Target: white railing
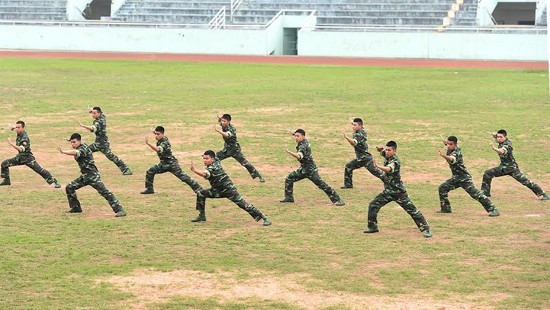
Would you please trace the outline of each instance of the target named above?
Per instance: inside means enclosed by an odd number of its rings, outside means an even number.
[[[236,11],[243,1],[244,0],[231,0],[231,4],[230,17],[231,22],[233,22],[233,16],[235,11]]]
[[[226,27],[226,22],[225,24],[226,16],[226,8],[224,5],[214,16],[208,24],[209,28],[212,29],[222,29]]]

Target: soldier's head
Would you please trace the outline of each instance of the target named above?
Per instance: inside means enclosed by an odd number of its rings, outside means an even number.
[[[213,164],[216,159],[216,155],[213,150],[208,150],[206,151],[205,151],[202,157],[203,157],[203,162],[205,166],[209,166]]]
[[[165,130],[163,126],[156,126],[153,132],[157,141],[160,141],[164,136],[164,134]]]
[[[507,139],[507,134],[506,130],[502,129],[501,129],[497,131],[496,138],[497,142],[502,143]]]
[[[100,107],[96,106],[97,107],[93,107],[90,111],[91,115],[92,115],[93,119],[98,119],[101,115],[102,111]]]
[[[450,136],[447,138],[446,145],[448,150],[453,151],[455,150],[457,146],[458,140],[456,136]]]
[[[70,136],[69,141],[73,149],[74,149],[78,148],[81,144],[81,135],[77,133],[74,133]]]
[[[305,140],[306,133],[305,132],[303,129],[298,129],[294,131],[293,135],[294,137],[296,142],[299,143]]]
[[[363,126],[363,122],[361,118],[354,118],[352,123],[351,124],[354,132],[357,132],[361,130]]]
[[[226,127],[230,124],[231,120],[231,116],[228,114],[223,114],[221,118],[220,119],[220,120],[222,127]]]
[[[395,141],[391,140],[387,142],[385,147],[384,149],[386,158],[390,158],[394,156],[396,152],[397,148],[397,144]]]
[[[24,132],[25,125],[24,121],[18,120],[15,125],[15,130],[17,134],[18,135],[19,135]]]

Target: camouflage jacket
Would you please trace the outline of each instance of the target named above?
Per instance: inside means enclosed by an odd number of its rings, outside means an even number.
[[[447,150],[447,156],[455,157],[454,158],[453,162],[448,162],[450,168],[452,173],[452,175],[465,175],[469,176],[469,174],[464,164],[461,149],[457,147],[454,151]]]
[[[167,163],[176,161],[177,163],[177,159],[173,156],[171,148],[171,144],[166,136],[164,136],[159,142],[158,140],[156,144],[159,149],[158,153],[157,151],[157,156],[158,156],[161,162],[163,162]]]
[[[384,192],[394,195],[404,193],[406,192],[406,188],[401,179],[400,172],[401,165],[400,160],[396,154],[390,158],[385,157],[385,151],[382,151],[381,154],[385,159],[384,166],[392,168],[389,172],[385,172],[383,177],[384,187]]]
[[[22,148],[22,151],[17,154],[18,157],[26,157],[33,156],[32,152],[31,151],[31,145],[30,140],[25,130],[21,134],[16,136],[16,145]]]
[[[367,134],[363,128],[362,129],[358,131],[353,134],[353,139],[356,143],[354,146],[357,161],[358,160],[364,160],[366,159],[366,155],[368,151],[367,136]]]
[[[505,170],[513,170],[517,168],[518,168],[518,166],[513,156],[513,151],[512,142],[508,139],[506,139],[503,143],[499,143],[498,148],[504,150],[504,152],[501,156],[499,153],[500,161],[501,161],[500,166],[501,167]]]
[[[224,151],[231,149],[240,149],[240,146],[237,140],[237,131],[235,127],[231,124],[230,124],[226,127],[222,127],[222,132],[226,132],[230,135],[227,138],[223,136],[224,142]]]
[[[92,151],[87,144],[83,143],[76,149],[75,159],[80,167],[81,174],[98,174],[99,172],[95,164]]]
[[[92,132],[94,132],[96,136],[95,142],[98,143],[108,143],[106,117],[102,112],[99,118],[94,120],[92,126]]]
[[[296,150],[300,157],[299,161],[301,165],[301,167],[306,174],[309,174],[314,172],[318,170],[315,163],[313,159],[311,147],[309,142],[306,138],[302,142],[298,143],[297,147],[296,145]]]
[[[232,181],[222,167],[220,161],[216,159],[210,166],[206,167],[205,173],[206,173],[205,179],[207,179],[212,187],[212,188],[220,191],[231,190],[235,189],[234,185]]]

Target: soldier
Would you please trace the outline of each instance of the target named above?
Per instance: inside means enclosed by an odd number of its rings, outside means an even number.
[[[231,116],[228,114],[224,114],[222,115],[218,115],[218,121],[222,129],[221,132],[215,124],[214,127],[215,131],[222,135],[224,142],[224,148],[216,154],[216,158],[221,161],[229,157],[233,157],[236,160],[243,166],[246,168],[253,179],[258,178],[260,182],[265,182],[265,180],[252,164],[247,161],[241,151],[241,147],[237,140],[236,129],[231,123]]]
[[[512,142],[508,139],[506,130],[502,129],[495,133],[490,133],[495,139],[499,143],[497,148],[493,144],[489,144],[495,152],[499,155],[501,164],[497,167],[486,170],[483,176],[482,186],[481,189],[487,197],[491,197],[491,182],[493,177],[500,177],[506,175],[510,176],[531,190],[542,200],[549,200],[550,198],[542,189],[542,188],[527,178],[521,171],[513,156],[513,151]]]
[[[10,129],[16,131],[16,141],[14,144],[9,137],[8,142],[13,148],[19,152],[15,157],[5,160],[1,164],[1,177],[5,179],[0,184],[0,186],[9,186],[11,183],[9,171],[9,167],[13,166],[26,165],[45,179],[48,184],[54,184],[55,188],[60,188],[61,184],[51,174],[48,170],[42,168],[37,162],[31,150],[30,140],[25,130],[25,123],[20,120],[16,122],[15,126],[10,126]]]
[[[476,188],[471,176],[466,169],[464,164],[461,150],[457,145],[458,138],[454,136],[450,136],[443,142],[447,148],[446,155],[439,151],[439,155],[445,159],[449,165],[453,176],[439,186],[439,195],[441,210],[437,213],[452,213],[452,211],[448,196],[449,191],[461,187],[474,199],[481,203],[481,204],[489,214],[490,217],[495,217],[501,215],[495,207],[493,203],[481,192]]]
[[[378,166],[374,160],[373,161],[376,168],[384,172],[382,179],[384,182],[384,191],[378,195],[370,202],[368,210],[368,229],[363,233],[375,233],[379,232],[377,221],[377,215],[380,209],[389,202],[394,201],[398,203],[412,218],[417,226],[426,238],[430,238],[432,233],[428,223],[421,212],[415,206],[410,199],[406,190],[405,186],[401,180],[400,171],[401,162],[396,154],[397,144],[395,141],[389,141],[385,148],[381,146],[376,147],[385,158],[384,166]]]
[[[96,189],[100,195],[106,199],[116,214],[115,217],[123,217],[127,215],[118,200],[105,186],[102,181],[98,170],[94,162],[93,156],[93,152],[87,144],[81,142],[81,135],[77,133],[73,133],[69,140],[73,149],[71,150],[65,151],[58,147],[60,153],[72,156],[74,157],[78,164],[82,175],[78,178],[69,183],[66,187],[66,192],[70,208],[69,213],[81,213],[82,211],[81,206],[76,194],[76,190],[88,185],[89,185]]]
[[[268,226],[272,224],[269,218],[258,209],[244,200],[238,192],[232,181],[222,167],[220,162],[216,157],[215,153],[211,150],[207,150],[202,156],[204,165],[206,166],[206,170],[202,171],[194,167],[193,161],[190,165],[191,170],[198,175],[207,179],[212,187],[213,188],[199,190],[197,193],[196,209],[200,212],[197,218],[192,220],[192,222],[202,222],[206,221],[205,210],[205,206],[206,198],[227,198],[230,200],[242,209],[248,212],[255,221],[263,220],[263,226]]]
[[[344,186],[340,187],[343,189],[349,189],[353,188],[353,171],[362,167],[366,167],[371,174],[380,179],[382,175],[382,172],[374,167],[373,160],[373,156],[368,152],[367,135],[363,126],[363,122],[361,118],[354,118],[351,123],[354,132],[351,138],[347,136],[345,132],[343,132],[343,136],[347,141],[351,145],[354,147],[356,158],[346,164],[344,174]]]
[[[195,193],[203,188],[194,180],[185,173],[184,173],[179,165],[178,160],[173,156],[170,143],[164,134],[165,130],[163,126],[157,126],[153,132],[157,141],[155,145],[150,142],[148,137],[144,138],[146,143],[152,150],[156,152],[160,160],[160,163],[149,168],[146,173],[145,190],[140,193],[143,194],[153,194],[154,192],[153,184],[155,175],[167,172],[171,173],[191,187]]]
[[[317,187],[325,192],[332,202],[337,206],[343,206],[345,203],[336,192],[336,191],[326,184],[319,175],[316,165],[313,159],[311,148],[309,142],[306,138],[304,129],[298,129],[293,132],[291,132],[294,137],[297,144],[296,149],[296,153],[289,151],[287,147],[285,151],[300,162],[301,167],[291,173],[286,177],[285,184],[285,198],[279,202],[288,203],[294,203],[293,192],[293,183],[306,178],[312,181]]]
[[[94,120],[92,125],[90,126],[85,125],[80,122],[79,123],[80,126],[96,134],[95,142],[88,147],[94,152],[99,151],[105,155],[110,161],[114,162],[124,175],[132,175],[132,172],[128,166],[110,150],[110,143],[109,143],[106,130],[107,130],[106,117],[103,113],[100,107],[93,107],[90,112]]]

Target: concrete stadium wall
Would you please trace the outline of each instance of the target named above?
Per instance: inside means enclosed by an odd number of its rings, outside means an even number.
[[[165,53],[257,55],[282,54],[283,27],[299,27],[299,23],[280,20],[276,20],[266,29],[255,30],[251,29],[236,30],[232,29],[215,30],[186,28],[168,28],[115,26],[95,25],[91,23],[79,25],[34,25],[0,24],[0,49],[135,52]],[[547,34],[507,34],[444,32],[370,32],[310,31],[305,28],[298,32],[298,56],[324,56],[447,59],[492,60],[519,60],[548,61]]]
[[[304,29],[298,33],[298,55],[317,56],[332,56],[336,54],[346,57],[379,57],[402,58],[442,59],[496,60],[546,61],[548,57],[547,34],[514,34],[451,32],[415,32],[411,33],[393,32],[361,32],[309,31]]]

